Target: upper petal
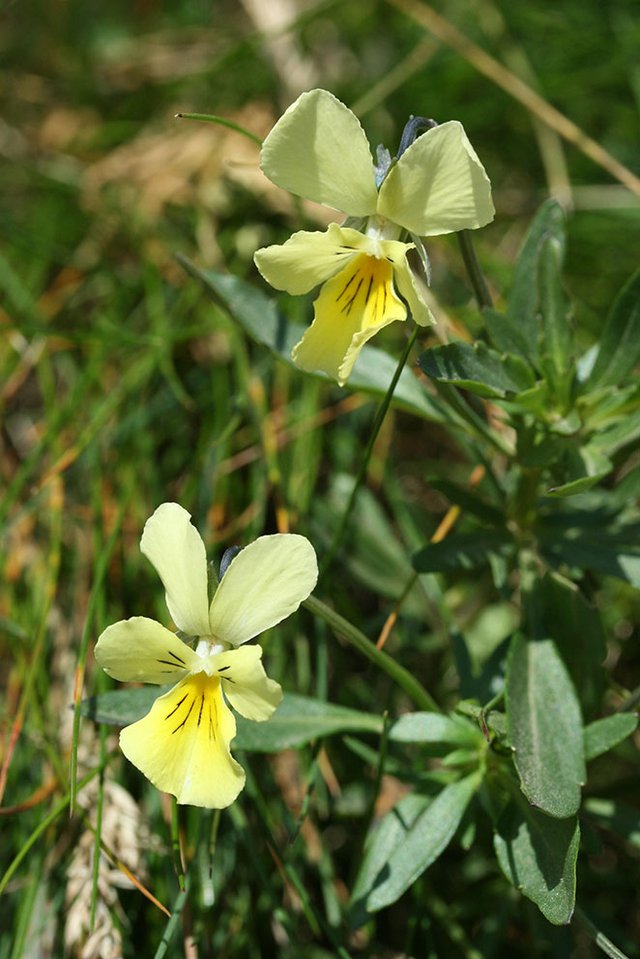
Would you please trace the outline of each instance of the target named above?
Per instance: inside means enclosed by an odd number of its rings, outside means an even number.
[[[178,680],[188,671],[200,663],[197,654],[172,632],[153,620],[143,617],[134,617],[127,620],[115,623],[102,632],[97,642],[94,652],[96,660],[109,676],[120,681],[137,681],[156,684],[163,684]]]
[[[286,111],[267,136],[261,149],[260,166],[267,177],[277,185],[295,194],[328,206],[354,216],[367,216],[375,213],[377,198],[374,166],[366,136],[357,118],[341,101],[325,90],[317,89],[302,94]]]
[[[340,273],[325,283],[314,305],[314,321],[301,340],[292,350],[292,358],[299,367],[310,372],[324,371],[342,385],[348,377],[364,344],[383,327],[396,320],[406,320],[407,309],[396,294],[393,282],[394,267],[387,257],[380,258],[360,252]],[[380,246],[405,247],[397,241],[388,241]]]
[[[483,226],[492,220],[495,212],[492,200],[489,179],[462,126],[458,121],[449,121],[422,134],[403,154],[389,172],[380,189],[377,212],[420,236],[438,235]]]
[[[234,709],[247,719],[258,721],[268,720],[282,700],[282,690],[279,684],[266,676],[261,660],[262,648],[257,645],[251,645],[219,654],[214,658],[222,684],[224,695]]]
[[[236,646],[243,643],[281,621],[297,609],[301,602],[310,594],[316,583],[318,574],[316,555],[311,543],[304,537],[296,534],[276,534],[259,538],[245,547],[232,561],[212,600],[210,614],[212,634],[218,639]]]
[[[283,290],[292,295],[303,295],[339,271],[354,254],[354,250],[346,243],[344,235],[356,232],[352,230],[344,230],[336,224],[330,224],[326,232],[312,231],[301,231],[294,233],[283,245],[274,245],[257,250],[254,256],[255,264],[266,281],[276,289]]]
[[[184,680],[158,699],[144,718],[122,730],[119,743],[125,755],[158,789],[175,795],[178,802],[211,808],[224,808],[234,801],[245,783],[243,768],[231,757],[229,746],[236,733],[235,719],[222,698],[219,678],[199,673]]]
[[[161,579],[166,591],[166,600],[169,611],[177,627],[186,634],[196,636],[209,634],[206,551],[204,544],[198,532],[190,522],[190,514],[176,503],[163,503],[145,524],[141,542],[141,550],[153,564]]]

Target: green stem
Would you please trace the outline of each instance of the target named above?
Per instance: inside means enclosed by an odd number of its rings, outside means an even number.
[[[391,402],[397,384],[418,334],[418,329],[416,325],[412,334],[408,339],[395,371],[394,375],[385,395],[378,408],[366,449],[361,459],[359,469],[351,491],[350,497],[331,544],[321,564],[321,575],[326,573],[338,552],[343,540],[357,497],[360,488],[364,482],[375,443]]]
[[[470,231],[462,230],[457,233],[458,240],[464,264],[476,298],[480,310],[493,307],[493,301],[475,251]]]
[[[610,941],[588,918],[580,908],[576,907],[574,915],[574,920],[590,937],[597,946],[611,959],[629,959],[629,957]]]
[[[316,597],[311,596],[302,603],[311,613],[324,620],[336,634],[342,637],[397,683],[419,708],[432,712],[441,712],[440,707],[413,674],[403,667],[384,651],[379,649],[358,629]]]
[[[178,113],[174,117],[213,123],[219,125],[224,126],[244,136],[256,144],[260,147],[262,146],[262,141],[259,137],[240,125],[221,116],[196,113]]]

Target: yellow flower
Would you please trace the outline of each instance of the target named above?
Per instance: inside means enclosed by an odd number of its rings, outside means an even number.
[[[306,538],[288,533],[261,537],[235,555],[209,604],[206,554],[202,539],[190,522],[190,514],[176,503],[164,503],[145,524],[140,549],[153,564],[164,585],[169,613],[182,636],[197,640],[195,649],[156,621],[138,616],[109,626],[99,637],[95,650],[96,661],[113,679],[163,684],[176,680],[176,686],[157,699],[146,717],[123,729],[119,740],[124,754],[158,789],[175,795],[179,803],[222,809],[233,802],[245,784],[245,773],[230,753],[230,744],[236,733],[236,722],[227,702],[246,719],[267,721],[283,698],[279,684],[267,678],[261,662],[262,648],[256,645],[238,647],[293,613],[314,588],[317,578],[316,552]]]
[[[263,171],[273,183],[299,196],[316,201],[348,215],[344,225],[331,224],[326,232],[297,232],[281,246],[275,245],[256,251],[255,262],[263,277],[274,287],[299,296],[324,283],[314,306],[314,322],[291,353],[296,364],[306,371],[324,371],[342,384],[346,381],[365,342],[390,322],[407,319],[407,305],[418,325],[435,322],[407,263],[407,252],[415,246],[426,264],[426,256],[420,238],[480,227],[494,219],[489,180],[459,121],[449,121],[422,134],[392,164],[378,147],[379,167],[374,166],[368,142],[357,117],[329,92],[317,89],[302,94],[276,123],[262,145],[260,164]],[[400,239],[409,233],[412,243]]]

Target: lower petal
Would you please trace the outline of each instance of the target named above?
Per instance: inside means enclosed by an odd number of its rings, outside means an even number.
[[[236,733],[235,719],[223,700],[220,679],[201,673],[188,677],[156,701],[148,714],[141,720],[123,729],[120,736],[120,745],[125,756],[160,790],[174,795],[179,803],[214,808],[224,808],[231,804],[244,786],[245,778],[243,769],[231,756],[229,746]]]
[[[279,684],[267,677],[261,662],[262,648],[256,645],[241,648],[217,655],[215,661],[224,689],[224,695],[234,709],[244,717],[256,721],[268,720],[282,700],[282,690]]]
[[[364,344],[381,329],[394,321],[406,319],[407,309],[395,292],[393,281],[394,268],[390,260],[360,253],[334,277],[325,283],[314,305],[315,318],[310,328],[292,352],[292,358],[299,367],[310,372],[323,371],[344,385]]]

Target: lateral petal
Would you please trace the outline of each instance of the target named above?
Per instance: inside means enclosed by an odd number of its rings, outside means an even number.
[[[245,718],[256,721],[268,720],[282,700],[282,690],[279,684],[267,677],[261,661],[262,649],[259,645],[251,645],[219,654],[215,661],[221,681],[224,695],[232,707]]]
[[[378,202],[378,212],[411,232],[421,236],[431,236],[484,226],[493,219],[495,212],[491,196],[490,181],[461,124],[457,121],[449,121],[422,134],[403,154],[389,172],[381,185]]]
[[[136,681],[155,684],[164,684],[179,680],[193,667],[198,665],[200,661],[196,653],[172,632],[153,620],[143,617],[133,617],[110,626],[101,633],[94,650],[96,660],[108,675],[119,681]]]
[[[353,216],[368,216],[376,212],[377,195],[374,166],[367,138],[356,116],[340,101],[328,91],[317,89],[302,94],[286,111],[277,122],[263,142],[260,157],[260,167],[272,182],[294,194],[320,203]]]
[[[206,553],[204,544],[198,532],[190,521],[190,514],[177,503],[163,503],[145,524],[141,542],[141,551],[151,562],[160,576],[166,591],[166,600],[169,611],[177,627],[186,634],[194,636],[205,635],[209,633]]]
[[[405,253],[394,258],[394,274],[398,291],[408,305],[414,320],[420,327],[436,323],[435,318],[421,294],[414,274],[409,265],[405,251]]]
[[[315,586],[318,574],[316,554],[311,544],[305,537],[295,534],[277,534],[261,537],[248,545],[232,560],[213,598],[210,610],[211,632],[218,640],[238,646],[281,621],[295,611]]]
[[[157,700],[144,718],[122,730],[119,740],[123,753],[158,789],[173,794],[179,803],[214,808],[224,808],[232,803],[244,786],[245,778],[243,769],[231,756],[229,746],[236,733],[235,719],[223,700],[219,679],[200,673],[187,678]]]
[[[393,281],[393,265],[386,259],[360,253],[337,275],[325,283],[314,305],[314,321],[301,340],[292,350],[292,358],[300,368],[310,372],[323,371],[343,385],[352,370],[362,346],[381,329],[392,322],[406,319],[407,309],[395,292]]]
[[[357,232],[352,230],[344,230],[336,224],[330,224],[326,232],[312,231],[301,231],[294,233],[283,245],[274,245],[257,250],[254,256],[254,262],[265,280],[276,289],[283,290],[292,295],[303,295],[338,272],[354,254],[354,250],[345,240],[344,235]]]

